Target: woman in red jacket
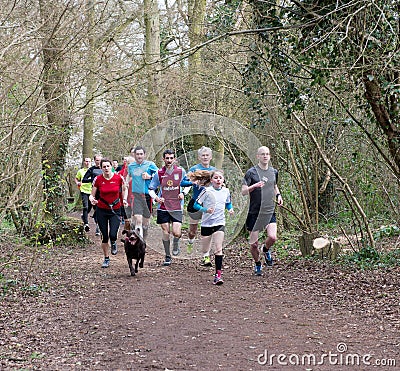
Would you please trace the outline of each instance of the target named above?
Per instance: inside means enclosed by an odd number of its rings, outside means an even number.
[[[112,171],[112,164],[109,159],[103,158],[100,164],[103,173],[94,179],[91,194],[89,198],[92,204],[96,205],[97,209],[96,213],[97,221],[101,234],[101,245],[104,255],[104,261],[101,268],[109,268],[110,260],[108,252],[109,246],[108,242],[111,241],[111,255],[117,255],[117,238],[121,215],[121,209],[123,208],[124,192],[124,180],[122,176]]]

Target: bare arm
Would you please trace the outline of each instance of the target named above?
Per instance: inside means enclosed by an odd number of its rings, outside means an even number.
[[[75,179],[74,179],[76,184],[78,188],[81,186],[82,182],[82,173],[81,175],[80,170],[78,170],[78,172],[76,174]]]
[[[122,200],[125,201],[126,201],[127,197],[127,190],[125,184],[122,187],[121,192],[122,196]]]
[[[245,185],[242,185],[242,189],[241,192],[243,196],[246,195],[250,194],[254,189],[263,187],[265,184],[265,182],[264,181],[260,181],[250,186]]]
[[[127,200],[129,187],[129,183],[131,180],[131,178],[128,173],[126,176],[126,180],[125,180],[123,188],[122,187],[123,200]]]
[[[96,205],[98,203],[98,199],[97,201],[95,197],[97,191],[97,187],[95,187],[93,186],[91,191],[91,195],[89,197],[89,201],[93,204],[91,205]]]
[[[156,190],[149,189],[149,193],[150,197],[154,199],[155,201],[159,203],[163,203],[165,201],[164,198],[160,197],[158,197],[155,191]]]
[[[275,185],[275,195],[278,205],[281,206],[283,205],[283,200],[278,187],[279,186]]]

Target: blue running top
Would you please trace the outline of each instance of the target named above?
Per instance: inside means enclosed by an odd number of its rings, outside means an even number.
[[[128,174],[132,180],[132,193],[148,194],[148,189],[151,179],[145,180],[142,178],[142,174],[145,172],[153,177],[158,170],[158,169],[154,162],[145,160],[140,164],[133,162],[128,165]]]

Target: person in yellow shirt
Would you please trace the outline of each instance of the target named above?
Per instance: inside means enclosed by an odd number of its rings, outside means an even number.
[[[78,187],[80,191],[82,202],[83,210],[82,208],[82,213],[81,217],[84,225],[84,230],[88,233],[90,229],[88,221],[88,215],[92,208],[92,204],[89,201],[89,197],[91,193],[92,187],[92,183],[82,183],[82,180],[88,169],[91,165],[91,158],[85,158],[83,163],[83,167],[80,169],[78,171],[75,178],[75,182]]]

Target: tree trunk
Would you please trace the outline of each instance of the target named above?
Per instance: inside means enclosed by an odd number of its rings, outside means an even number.
[[[386,102],[392,106],[388,108],[384,104],[385,100],[382,95],[380,86],[375,75],[372,71],[369,71],[364,74],[363,78],[365,89],[365,96],[371,107],[378,124],[384,133],[388,144],[389,151],[395,163],[397,172],[396,175],[400,178],[400,123],[398,111],[400,104],[399,98],[395,95],[391,96]]]
[[[224,153],[224,146],[222,142],[220,141],[223,139],[218,140],[218,137],[214,145],[214,150],[213,155],[215,167],[218,169],[223,169]]]
[[[60,23],[55,10],[56,5],[53,2],[49,3],[43,0],[39,1],[41,19],[44,26],[44,35],[42,45],[43,62],[42,87],[46,110],[47,118],[47,131],[42,150],[43,187],[44,197],[46,201],[46,207],[45,211],[47,216],[57,219],[63,215],[65,211],[65,191],[63,183],[65,162],[70,134],[70,119],[68,115],[68,110],[66,102],[65,75],[63,63],[63,52],[62,37],[59,33],[57,28]]]
[[[202,43],[204,36],[204,24],[206,9],[206,0],[190,0],[188,4],[189,20],[189,33],[188,31],[190,47],[191,49]],[[197,51],[190,55],[188,59],[189,75],[189,92],[192,110],[200,110],[200,97],[199,95],[201,90],[200,85],[200,80],[202,65],[202,57],[200,51]],[[200,143],[195,143],[195,146],[198,147]]]
[[[148,120],[150,127],[155,127],[158,123],[160,119],[159,107],[158,80],[159,71],[158,71],[160,56],[160,27],[158,2],[154,0],[144,0],[144,12],[145,34],[145,63],[147,66],[147,97],[146,102],[147,106]],[[156,163],[160,165],[162,161],[161,150],[164,145],[164,137],[158,133],[152,137],[154,147],[156,150]]]
[[[94,73],[95,60],[93,31],[95,28],[95,24],[94,20],[95,16],[95,10],[93,0],[86,0],[87,34],[87,66],[88,70],[86,76],[86,102],[84,111],[82,159],[88,157],[93,158],[93,142],[94,120],[94,95],[96,84]]]
[[[202,58],[200,50],[188,56],[188,71],[189,87],[188,91],[190,103],[191,111],[201,110],[201,104],[199,94],[201,90],[200,85],[200,79],[202,63]],[[202,0],[189,0],[189,31],[188,33],[189,37],[190,49],[201,43],[203,39],[204,27],[203,28],[205,13],[206,1]],[[193,148],[197,149],[207,144],[207,137],[204,135],[193,135]]]
[[[159,114],[158,77],[159,73],[158,71],[160,56],[160,27],[158,2],[154,0],[144,0],[144,12],[145,34],[145,62],[147,66],[147,104],[148,118],[150,126],[153,127],[157,125],[159,121]]]

